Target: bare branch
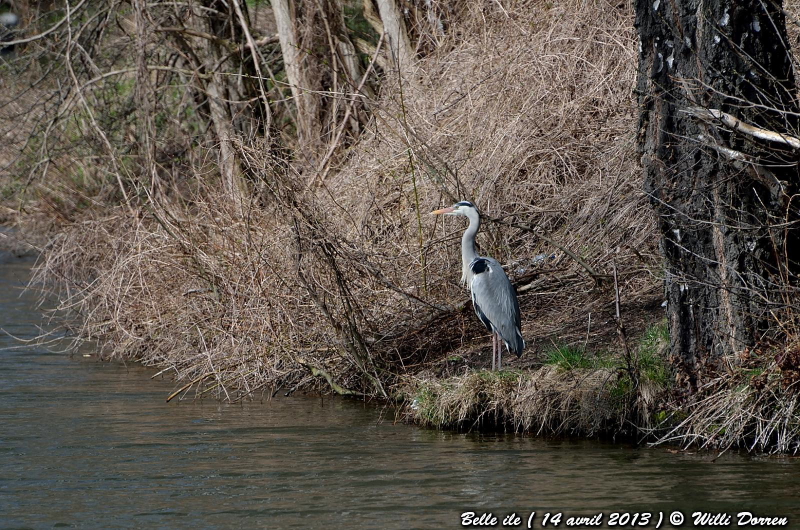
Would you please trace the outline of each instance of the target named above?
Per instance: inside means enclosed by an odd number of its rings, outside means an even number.
[[[694,116],[707,121],[717,120],[727,127],[759,139],[785,144],[795,149],[800,149],[800,140],[796,137],[782,133],[775,132],[748,124],[729,114],[716,109],[708,109],[696,107],[691,107],[681,111],[687,114]]]
[[[69,22],[72,16],[85,4],[87,0],[82,0],[79,4],[73,8],[70,8],[68,0],[66,3],[67,14],[59,21],[47,30],[36,35],[22,39],[2,42],[4,47],[8,47],[31,42],[41,39],[52,33],[61,27],[65,22]]]

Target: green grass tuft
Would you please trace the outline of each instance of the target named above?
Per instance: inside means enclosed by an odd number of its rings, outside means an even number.
[[[579,346],[567,345],[564,344],[560,345],[554,345],[554,348],[544,351],[544,364],[555,365],[564,370],[571,370],[581,368],[591,368],[593,364],[591,360],[587,355],[585,348]]]
[[[669,334],[666,320],[649,327],[642,338],[638,350],[638,360],[640,373],[642,377],[662,388],[668,387],[670,381],[670,371],[664,358],[663,353],[669,342]]]
[[[589,369],[612,369],[620,366],[619,361],[609,354],[604,352],[592,353],[587,352],[583,346],[568,345],[560,344],[544,352],[544,365],[556,365],[560,370]]]

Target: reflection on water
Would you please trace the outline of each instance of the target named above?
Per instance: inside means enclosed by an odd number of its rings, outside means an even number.
[[[673,454],[664,449],[645,449],[594,442],[544,440],[526,436],[462,434],[431,431],[391,422],[394,413],[351,400],[280,396],[271,402],[224,405],[212,401],[164,403],[174,386],[168,381],[149,379],[153,372],[136,366],[73,358],[23,346],[0,332],[0,527],[217,527],[310,528],[328,526],[356,528],[458,528],[462,511],[505,513],[558,512],[573,515],[626,510],[738,511],[746,508],[760,515],[782,515],[800,523],[800,461],[788,458],[750,458],[731,454],[714,461],[711,455]],[[30,263],[0,263],[0,326],[10,334],[30,339],[40,321],[32,295],[20,294]]]

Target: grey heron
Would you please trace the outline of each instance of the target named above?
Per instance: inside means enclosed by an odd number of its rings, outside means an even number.
[[[520,357],[525,345],[521,332],[521,317],[516,291],[498,261],[492,258],[479,256],[475,249],[475,239],[480,226],[480,215],[476,207],[469,201],[460,201],[452,206],[431,212],[433,214],[442,214],[468,217],[469,225],[462,237],[461,251],[462,257],[462,270],[461,283],[469,286],[474,309],[479,319],[492,334],[493,343],[492,370],[501,369],[501,347],[499,341],[502,340],[508,350]]]
[[[7,55],[13,53],[13,46],[6,46],[2,43],[13,41],[15,37],[17,27],[20,21],[19,16],[12,12],[0,13],[0,55]]]

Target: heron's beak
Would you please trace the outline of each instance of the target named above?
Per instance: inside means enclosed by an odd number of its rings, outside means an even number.
[[[451,206],[452,207],[447,207],[442,209],[436,210],[431,212],[432,215],[435,215],[453,213],[455,210],[455,208]]]

